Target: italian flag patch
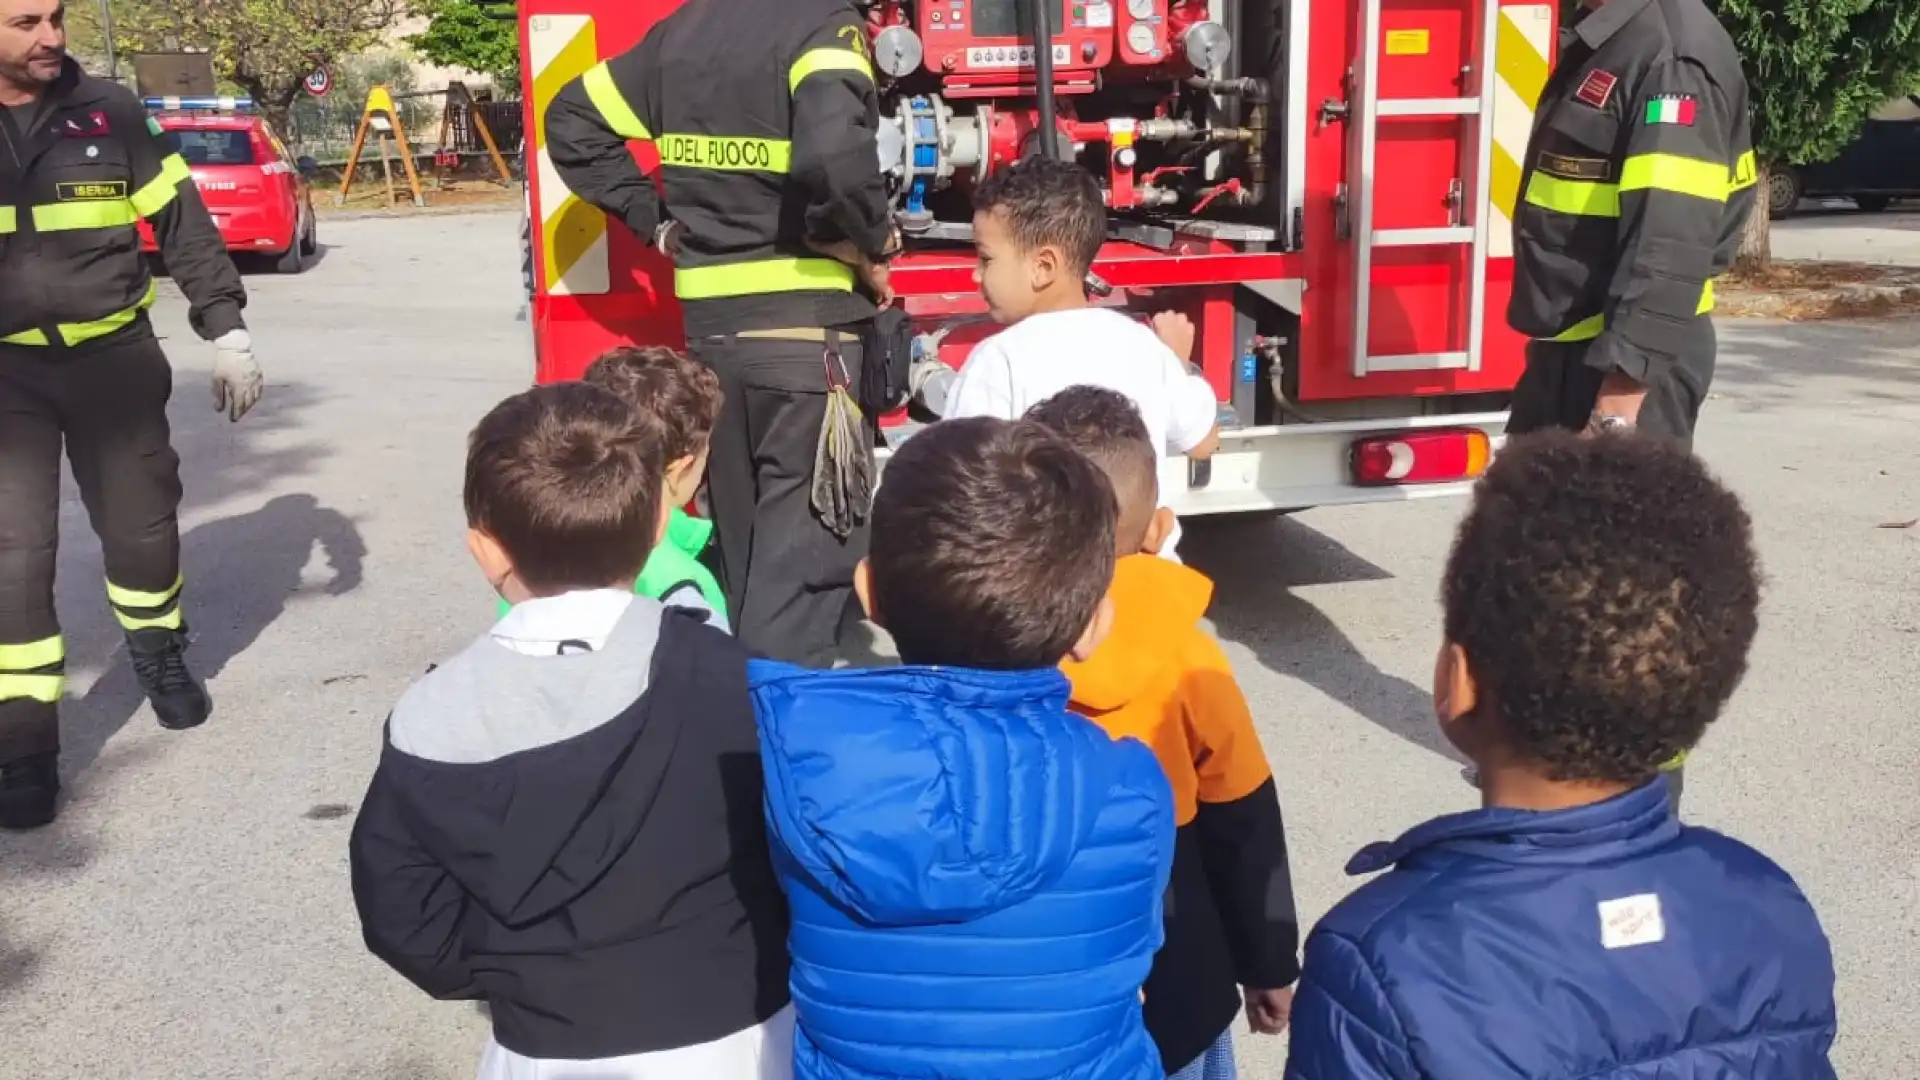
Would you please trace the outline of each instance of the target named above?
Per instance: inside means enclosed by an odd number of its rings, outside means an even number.
[[[1645,122],[1648,126],[1660,124],[1692,127],[1695,122],[1696,102],[1693,97],[1684,95],[1670,95],[1649,100],[1646,107]]]

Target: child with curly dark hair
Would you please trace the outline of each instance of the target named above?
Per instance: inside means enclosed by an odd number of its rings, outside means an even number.
[[[1393,842],[1367,846],[1347,866],[1354,875],[1392,868],[1338,904],[1310,934],[1293,1014],[1288,1080],[1540,1080],[1547,1077],[1829,1080],[1836,1025],[1831,949],[1811,906],[1786,871],[1740,841],[1678,821],[1659,766],[1699,741],[1742,679],[1757,621],[1759,575],[1749,519],[1738,500],[1682,449],[1650,440],[1543,432],[1512,441],[1482,479],[1447,566],[1443,590],[1445,639],[1436,662],[1434,700],[1441,731],[1478,766],[1483,808],[1430,820]]]

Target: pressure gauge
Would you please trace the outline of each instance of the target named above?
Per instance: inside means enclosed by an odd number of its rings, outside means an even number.
[[[882,30],[874,37],[872,50],[875,66],[888,76],[895,78],[902,78],[912,73],[920,67],[923,57],[923,42],[913,30],[903,25],[893,25]]]
[[[1155,13],[1155,0],[1127,0],[1127,12],[1134,20],[1141,20],[1151,18]]]
[[[1146,23],[1134,23],[1127,31],[1126,39],[1129,48],[1136,54],[1152,54],[1156,44],[1154,27]]]
[[[1206,20],[1194,23],[1185,33],[1182,44],[1189,63],[1199,72],[1213,72],[1223,68],[1231,53],[1232,42],[1230,33],[1219,23]]]

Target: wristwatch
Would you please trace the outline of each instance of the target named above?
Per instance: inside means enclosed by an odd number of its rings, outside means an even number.
[[[1625,417],[1617,415],[1596,413],[1590,418],[1589,429],[1597,433],[1610,434],[1624,434],[1632,431],[1635,426],[1633,421]]]
[[[651,238],[652,246],[661,254],[671,257],[675,254],[674,249],[677,239],[676,231],[680,223],[672,219],[664,219],[656,227]]]

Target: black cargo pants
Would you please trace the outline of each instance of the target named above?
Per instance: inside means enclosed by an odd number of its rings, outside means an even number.
[[[1527,344],[1525,369],[1514,393],[1507,429],[1509,436],[1553,428],[1577,431],[1587,428],[1606,372],[1585,363],[1589,342],[1559,342],[1535,339]],[[1639,435],[1671,439],[1690,449],[1698,417],[1710,387],[1716,360],[1717,342],[1710,318],[1697,319],[1689,346],[1664,374],[1649,385],[1634,431]],[[1673,806],[1678,809],[1684,783],[1684,754],[1667,768]]]
[[[64,684],[65,652],[53,602],[63,446],[92,525],[102,543],[110,604],[124,629],[181,628],[179,542],[176,514],[182,491],[166,413],[172,387],[170,366],[149,324],[143,318],[122,331],[75,349],[0,344],[0,764],[59,749],[57,706]]]
[[[825,666],[831,662],[852,603],[852,571],[868,550],[869,522],[863,519],[844,540],[834,535],[812,509],[811,488],[828,393],[824,331],[760,331],[765,335],[792,333],[794,337],[723,335],[691,339],[691,355],[716,371],[724,399],[710,445],[707,483],[731,621],[736,635],[748,646],[774,659]],[[861,345],[857,328],[837,333],[837,348],[852,387],[860,386]]]

